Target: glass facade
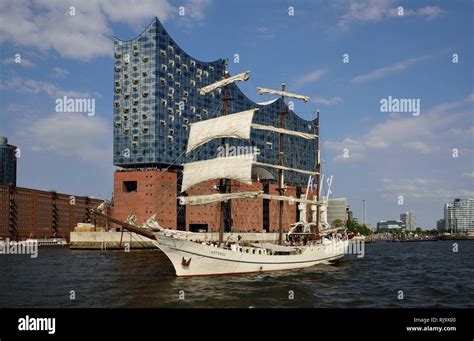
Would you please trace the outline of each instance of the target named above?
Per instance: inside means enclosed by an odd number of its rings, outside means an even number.
[[[7,139],[4,137],[0,137],[0,185],[16,185],[16,168],[17,164],[16,153],[16,147],[7,143]]]
[[[221,59],[211,62],[204,62],[194,59],[183,51],[173,40],[165,30],[156,17],[152,24],[136,38],[129,41],[123,41],[116,38],[114,42],[115,63],[114,80],[114,165],[126,168],[165,167],[169,165],[180,165],[186,162],[211,158],[217,156],[220,141],[216,140],[206,144],[190,154],[185,155],[190,123],[219,116],[222,104],[223,92],[219,89],[206,96],[198,95],[198,89],[222,79],[225,68],[225,60]],[[267,105],[259,105],[245,96],[236,85],[228,85],[228,112],[232,113],[259,107],[254,119],[254,123],[278,126],[281,101],[277,100]],[[310,170],[315,169],[315,141],[285,136],[285,162],[288,167]],[[259,151],[258,161],[277,164],[279,139],[276,133],[258,130],[252,130],[250,141],[229,139],[229,145],[257,147]],[[286,106],[286,128],[309,133],[315,132],[315,122],[302,119]],[[307,183],[307,176],[298,173],[288,172],[285,176],[286,182],[303,184]]]

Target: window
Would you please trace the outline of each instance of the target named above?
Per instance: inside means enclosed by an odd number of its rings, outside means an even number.
[[[182,64],[182,68],[185,70],[188,70],[188,65],[186,64]]]
[[[125,113],[129,113],[129,108],[123,108],[123,112]]]
[[[209,66],[209,69],[212,73],[214,71],[214,67],[213,66]]]
[[[194,67],[196,64],[197,63],[193,60],[191,60],[190,63],[190,65]]]
[[[139,137],[139,135],[138,134],[134,134],[132,137],[134,141],[138,141]]]
[[[175,63],[174,60],[169,60],[169,65],[173,67],[174,67]]]
[[[148,62],[149,58],[148,56],[144,56],[143,55],[142,60],[144,63]]]
[[[167,71],[167,65],[163,64],[161,66],[161,70],[163,71]]]
[[[161,102],[162,105],[166,106],[167,105],[167,101],[164,99],[162,99]]]
[[[144,126],[142,129],[143,133],[148,133],[149,129],[149,127],[148,126]]]
[[[181,73],[181,69],[176,69],[176,73],[179,75],[181,75],[182,71]]]
[[[172,73],[168,73],[168,78],[172,80],[174,79],[174,77]]]
[[[169,136],[173,136],[174,134],[174,130],[173,129],[169,129],[168,134]]]
[[[137,181],[124,181],[123,184],[123,191],[127,193],[133,192],[137,192]]]
[[[122,53],[118,52],[115,53],[115,58],[121,58],[122,57]]]
[[[139,46],[138,44],[133,44],[132,46],[133,50],[138,50]]]
[[[136,64],[133,65],[133,70],[136,71],[138,70],[138,65]]]
[[[191,80],[190,82],[191,86],[195,87],[194,86],[196,85],[196,81],[195,80]]]
[[[166,124],[167,123],[163,120],[160,120],[160,124],[161,126],[165,126]]]
[[[172,46],[168,46],[168,51],[170,52],[174,52],[174,48]]]
[[[115,102],[115,107],[119,108],[120,106],[120,102],[116,101]]]
[[[143,71],[142,73],[143,77],[147,77],[148,76],[148,72],[147,71]]]
[[[160,77],[162,78],[160,78],[160,83],[164,85],[166,82],[165,78]]]
[[[166,56],[166,51],[161,49],[160,48],[160,53],[162,56]]]
[[[133,120],[132,125],[135,127],[139,125],[139,121],[137,120]]]

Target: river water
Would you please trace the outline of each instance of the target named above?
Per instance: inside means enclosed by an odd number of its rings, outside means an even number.
[[[70,250],[64,247],[40,248],[37,259],[26,255],[0,255],[0,307],[52,307],[56,308],[89,307],[197,307],[236,308],[295,307],[347,308],[370,307],[376,308],[415,307],[449,307],[453,308],[474,307],[474,241],[391,242],[379,241],[371,244],[366,244],[364,257],[349,255],[336,265],[316,266],[308,269],[234,276],[175,278],[171,264],[163,253],[157,250],[103,251]]]

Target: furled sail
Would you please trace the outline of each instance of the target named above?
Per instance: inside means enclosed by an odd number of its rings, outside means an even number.
[[[205,95],[219,88],[238,81],[245,81],[249,79],[249,71],[247,71],[231,77],[225,78],[212,84],[211,84],[199,89],[199,93],[204,96]]]
[[[300,95],[284,91],[275,90],[264,88],[258,87],[258,90],[260,94],[266,93],[283,96],[290,97],[303,100],[304,102],[308,102],[309,101],[309,97],[307,96]]]
[[[232,199],[241,199],[256,198],[260,196],[263,192],[259,191],[251,191],[247,192],[239,192],[227,193],[204,195],[200,195],[183,197],[179,197],[181,205],[192,205],[190,206],[199,205],[204,205],[219,202],[226,201]]]
[[[311,204],[315,204],[316,202],[315,200],[311,200],[303,198],[297,198],[289,196],[276,195],[270,194],[260,194],[259,197],[270,200],[286,201],[290,203],[294,203]]]
[[[217,179],[233,179],[244,183],[251,184],[252,180],[251,174],[252,170],[252,162],[255,154],[245,154],[245,155],[226,157],[222,157],[209,160],[192,162],[184,164],[182,187],[181,191],[183,192],[194,185],[205,181]]]
[[[274,132],[281,133],[307,139],[316,139],[317,135],[315,134],[305,133],[286,129],[282,128],[278,128],[276,127],[257,124],[252,124],[251,127],[255,129],[262,130],[272,131]]]
[[[191,124],[187,148],[186,153],[189,153],[196,148],[216,138],[220,138],[229,137],[234,138],[249,139],[252,120],[254,114],[257,109],[252,109],[245,111],[198,122]]]
[[[258,166],[267,167],[269,167],[282,170],[297,172],[304,174],[312,175],[316,175],[319,173],[317,172],[309,171],[293,168],[282,166],[264,163],[258,162],[253,163]]]

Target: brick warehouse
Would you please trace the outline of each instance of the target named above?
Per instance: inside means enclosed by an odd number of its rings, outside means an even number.
[[[114,39],[114,165],[120,168],[114,174],[114,213],[116,218],[124,219],[131,213],[135,213],[140,223],[155,213],[157,221],[164,227],[195,231],[202,230],[217,231],[219,219],[218,204],[183,207],[177,200],[181,186],[181,165],[186,162],[213,158],[219,145],[219,141],[211,141],[189,155],[185,155],[190,123],[219,116],[223,97],[221,91],[214,91],[208,97],[199,96],[198,89],[221,79],[227,63],[223,58],[212,62],[199,61],[187,54],[169,35],[157,18],[138,36],[130,40]],[[317,122],[304,120],[296,114],[280,99],[257,104],[245,96],[234,83],[227,88],[229,98],[228,109],[230,113],[255,108],[259,109],[254,117],[255,123],[277,127],[282,104],[285,111],[285,127],[296,131],[314,134]],[[276,231],[278,224],[278,203],[260,199],[235,199],[231,201],[232,225],[234,230]],[[314,171],[316,150],[314,141],[309,141],[285,135],[285,166]],[[234,146],[251,146],[259,149],[259,161],[277,164],[279,145],[278,134],[252,130],[251,141],[230,138],[226,142]],[[274,180],[257,181],[250,186],[232,181],[232,190],[262,190],[267,193],[277,194],[276,171],[269,170]],[[289,171],[285,176],[288,187],[286,195],[297,197],[306,190],[307,177]],[[284,203],[284,226],[288,227],[298,219],[298,205]],[[218,193],[213,187],[218,181],[194,185],[186,195]]]
[[[116,218],[124,220],[130,213],[134,213],[140,223],[156,213],[156,219],[163,227],[196,231],[203,229],[210,231],[217,231],[219,226],[219,203],[202,206],[180,206],[177,199],[178,173],[171,171],[149,170],[129,170],[127,171],[116,171],[114,179],[114,204],[113,211]],[[231,207],[234,231],[259,231],[276,232],[278,228],[278,202],[258,198],[256,199],[235,199],[231,201]],[[249,186],[232,180],[231,185],[234,190],[262,190],[271,194],[278,194],[277,184],[256,182]],[[299,219],[298,205],[284,202],[284,226],[287,227]],[[192,188],[187,193],[191,195],[218,193],[214,186],[218,184],[218,180],[206,182]],[[293,188],[289,187],[286,195],[296,197],[305,193],[305,189]],[[310,212],[308,208],[307,219],[310,219]],[[310,193],[309,198],[314,197]]]
[[[89,213],[89,210],[102,202],[102,200],[47,191],[4,185],[0,185],[0,237],[18,240],[30,237],[35,238],[48,238],[52,236],[62,237],[69,240],[69,233],[77,223],[86,222],[94,223],[100,226],[105,226],[107,222],[102,219],[97,219]]]

